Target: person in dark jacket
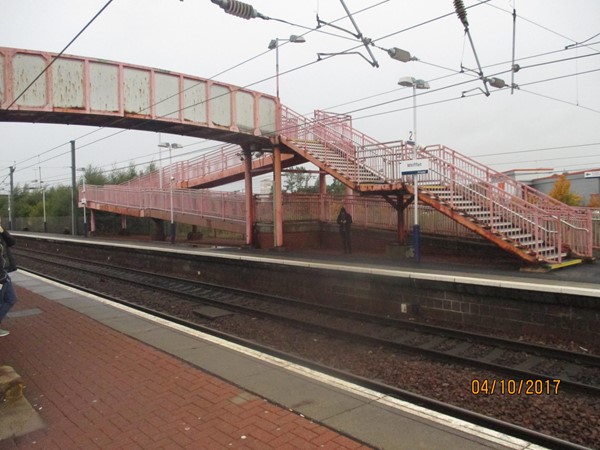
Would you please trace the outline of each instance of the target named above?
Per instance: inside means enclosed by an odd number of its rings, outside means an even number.
[[[344,253],[351,253],[351,232],[352,216],[348,213],[346,211],[344,207],[342,207],[339,213],[337,218],[337,222],[339,226],[340,236],[341,234],[344,249]]]
[[[0,324],[7,314],[17,301],[17,297],[9,275],[9,273],[17,270],[15,262],[11,254],[10,249],[15,243],[15,239],[5,228],[4,230],[0,222],[0,283],[1,287],[0,294]],[[0,337],[7,336],[10,332],[0,328]]]

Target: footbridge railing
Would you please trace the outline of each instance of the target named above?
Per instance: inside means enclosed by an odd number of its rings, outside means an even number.
[[[460,196],[462,202],[467,201],[479,206],[490,214],[490,230],[494,231],[494,217],[498,217],[533,236],[535,243],[531,250],[541,259],[545,258],[539,252],[546,251],[549,246],[555,248],[556,257],[560,261],[564,249],[572,251],[579,256],[592,257],[592,217],[589,209],[568,206],[530,187],[443,146],[416,148],[417,157],[430,159],[430,174],[416,176],[420,183],[440,184],[450,189],[449,206],[457,210],[457,200]],[[353,163],[356,170],[346,172],[354,182],[361,183],[365,173],[378,175],[383,183],[412,183],[413,177],[403,177],[401,173],[401,163],[414,158],[415,148],[402,142],[392,143],[380,143],[353,129],[351,117],[318,111],[312,119],[301,116],[282,106],[281,135],[289,139],[301,141],[315,141],[327,151],[344,158],[344,164]]]
[[[143,188],[120,185],[101,186],[87,185],[85,195],[87,203],[102,205],[107,209],[125,209],[138,211],[140,217],[151,216],[148,212],[152,210],[163,211],[168,211],[172,208],[175,214],[179,214],[241,223],[245,223],[245,196],[236,193],[217,191],[181,189],[173,189],[172,204],[170,191],[153,188]],[[79,198],[83,199],[83,193],[80,189]]]
[[[592,236],[592,213],[589,208],[569,206],[524,184],[502,173],[485,166],[444,146],[431,146],[419,150],[419,157],[430,159],[431,174],[418,179],[420,183],[436,183],[435,176],[453,192],[460,191],[460,194],[483,206],[492,213],[512,222],[541,240],[560,249],[565,245],[577,254],[583,256],[592,256],[593,241]],[[449,201],[452,207],[457,206],[452,203],[456,197],[451,195]]]
[[[376,176],[383,182],[388,182],[394,180],[397,174],[392,169],[389,163],[396,158],[397,150],[396,146],[402,146],[402,142],[396,142],[393,146],[385,143],[381,143],[365,134],[353,128],[351,116],[337,114],[321,111],[315,111],[314,118],[308,118],[297,113],[282,105],[282,114],[280,135],[287,139],[297,141],[316,142],[322,144],[325,150],[325,160],[334,161],[337,156],[345,159],[346,167],[353,166],[354,170],[345,170],[353,175],[351,181],[359,183],[370,182],[373,177],[366,178],[365,173]]]

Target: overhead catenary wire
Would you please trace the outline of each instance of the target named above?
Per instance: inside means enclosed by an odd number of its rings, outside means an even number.
[[[420,23],[391,34],[382,37],[376,40],[384,39],[425,25],[452,15],[454,13],[452,12],[437,17]],[[215,75],[207,80],[210,80],[229,71],[263,55],[268,52],[263,52],[261,53]],[[385,0],[357,11],[353,14],[361,13],[387,2],[389,0]],[[323,58],[303,65],[291,70],[281,73],[284,74],[309,66],[327,58]],[[247,85],[241,88],[249,87],[272,78],[271,76],[257,82]],[[103,127],[85,134],[84,137],[85,137],[93,134],[105,128]],[[68,141],[55,148],[59,148],[66,145],[70,145],[70,141]],[[471,5],[465,9],[469,9],[480,5],[482,3]],[[119,121],[124,119],[119,118],[110,125],[115,125]],[[121,130],[109,136],[110,137],[121,134]],[[106,137],[105,137],[93,142],[99,142],[109,137]],[[358,46],[350,49],[348,51],[361,47],[359,44]],[[333,21],[335,22],[343,19],[345,16]],[[61,156],[71,152],[65,152],[57,156]],[[73,140],[78,140],[83,137],[80,137]],[[161,100],[164,101],[168,100],[168,98]],[[156,102],[153,106],[161,102]],[[484,0],[484,2],[491,1],[489,0]],[[166,116],[172,113],[167,113]],[[212,98],[206,100],[212,100]]]
[[[366,107],[344,112],[343,114],[351,114],[384,105],[411,98],[411,95],[403,98],[390,100],[390,101],[379,103],[375,105],[371,105]],[[79,149],[87,147],[119,134],[124,133],[129,130],[124,129],[114,132],[114,133],[78,147]],[[477,79],[472,79],[426,92],[417,95],[424,95],[469,83],[474,81]],[[410,108],[405,108],[401,109],[397,109],[390,111],[355,118],[356,121],[362,118],[370,117],[387,114]],[[423,107],[460,99],[460,97],[421,105]],[[46,159],[40,162],[46,162],[61,156],[69,154],[70,150],[53,157]],[[38,163],[34,163],[22,169],[24,170],[33,167],[37,167]],[[225,144],[217,144],[214,148],[217,148]],[[307,66],[305,65],[291,70],[299,70],[297,69]],[[311,62],[306,65],[314,64],[314,62]],[[255,84],[262,82],[262,80],[254,83]],[[558,78],[563,78],[568,76],[564,76],[562,77],[555,77]],[[534,84],[537,82],[527,83],[529,84]],[[563,103],[571,104],[568,101]],[[502,72],[494,75],[498,75],[502,74]]]
[[[99,142],[108,138],[107,136],[96,141],[94,141],[94,143]],[[294,70],[298,70],[296,69],[292,69],[284,73],[292,72]],[[262,80],[256,83],[252,83],[255,84],[259,83],[265,80]],[[307,66],[308,65],[304,65],[299,68],[302,68]],[[92,145],[92,143],[91,143],[90,144],[86,144],[83,146]],[[116,135],[123,131],[121,131],[116,133],[114,134]],[[80,147],[83,148],[83,147],[84,146]]]
[[[10,109],[14,105],[35,83],[54,63],[71,45],[105,10],[112,2],[114,0],[109,0],[94,16],[71,40],[51,61],[25,88],[8,106],[6,110]]]
[[[206,80],[212,80],[219,76],[224,74],[258,58],[269,52],[271,50],[267,50],[260,53],[222,71],[215,74]],[[74,139],[72,139],[39,154],[45,154],[65,146],[70,145],[70,141],[73,140],[77,141],[94,134],[108,127],[104,126],[80,136]],[[192,85],[182,91],[165,98],[148,106],[146,109],[149,109],[182,93],[195,87],[197,85]],[[380,5],[388,2],[390,0],[383,0],[378,3],[366,7],[357,11],[353,14],[358,14],[369,10]],[[77,148],[83,148],[94,143],[100,142],[110,137],[118,135],[127,130],[121,130],[108,136],[99,139],[91,143],[80,146]],[[118,118],[107,126],[114,126],[124,119],[122,118]],[[248,87],[272,78],[270,77],[245,87]],[[58,157],[63,156],[66,154],[70,153],[70,150],[55,156]],[[341,20],[347,16],[343,16],[333,21],[332,23]],[[167,116],[175,112],[179,112],[179,110],[162,115]],[[282,21],[288,23],[289,23],[295,26],[301,26],[290,22]],[[320,31],[313,28],[309,28],[310,31]],[[36,157],[31,157],[23,162],[26,162]],[[57,58],[59,57],[56,56],[53,61]],[[140,114],[145,110],[141,110]],[[45,70],[51,66],[49,65]],[[220,96],[214,97],[216,98],[221,97]],[[197,106],[196,104],[191,106]],[[40,76],[44,73],[43,71]],[[212,100],[213,98],[207,100]],[[30,166],[25,168],[32,167]]]

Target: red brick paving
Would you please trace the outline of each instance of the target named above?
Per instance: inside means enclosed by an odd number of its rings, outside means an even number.
[[[22,377],[26,385],[25,396],[47,424],[46,428],[22,436],[0,441],[0,450],[17,448],[54,449],[269,449],[364,449],[368,447],[231,385],[173,357],[124,335],[80,314],[17,286],[19,301],[13,311],[38,308],[44,312],[37,315],[6,319],[4,324],[12,333],[0,339],[0,365],[11,365]]]

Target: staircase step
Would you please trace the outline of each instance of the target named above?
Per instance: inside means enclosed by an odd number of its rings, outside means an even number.
[[[495,230],[504,233],[502,234],[506,234],[508,230],[520,231],[520,229],[518,228],[505,228],[507,227],[511,227],[514,225],[510,222],[495,222],[491,224]]]
[[[518,241],[518,242],[520,246],[531,247],[537,244],[543,244],[543,240],[528,240],[524,241]]]
[[[542,247],[538,249],[538,254],[547,254],[543,256],[546,258],[558,258],[558,253],[556,248],[555,247],[551,247],[547,246],[549,247]],[[561,256],[565,257],[568,255],[564,252]]]
[[[502,232],[505,235],[510,236],[515,233],[521,232],[522,230],[521,228],[515,227],[514,227],[512,223],[506,223],[507,228],[498,228],[497,224],[498,231]]]
[[[532,237],[532,234],[528,233],[530,234],[525,233],[525,234],[510,235],[506,238],[513,240],[518,240]]]

